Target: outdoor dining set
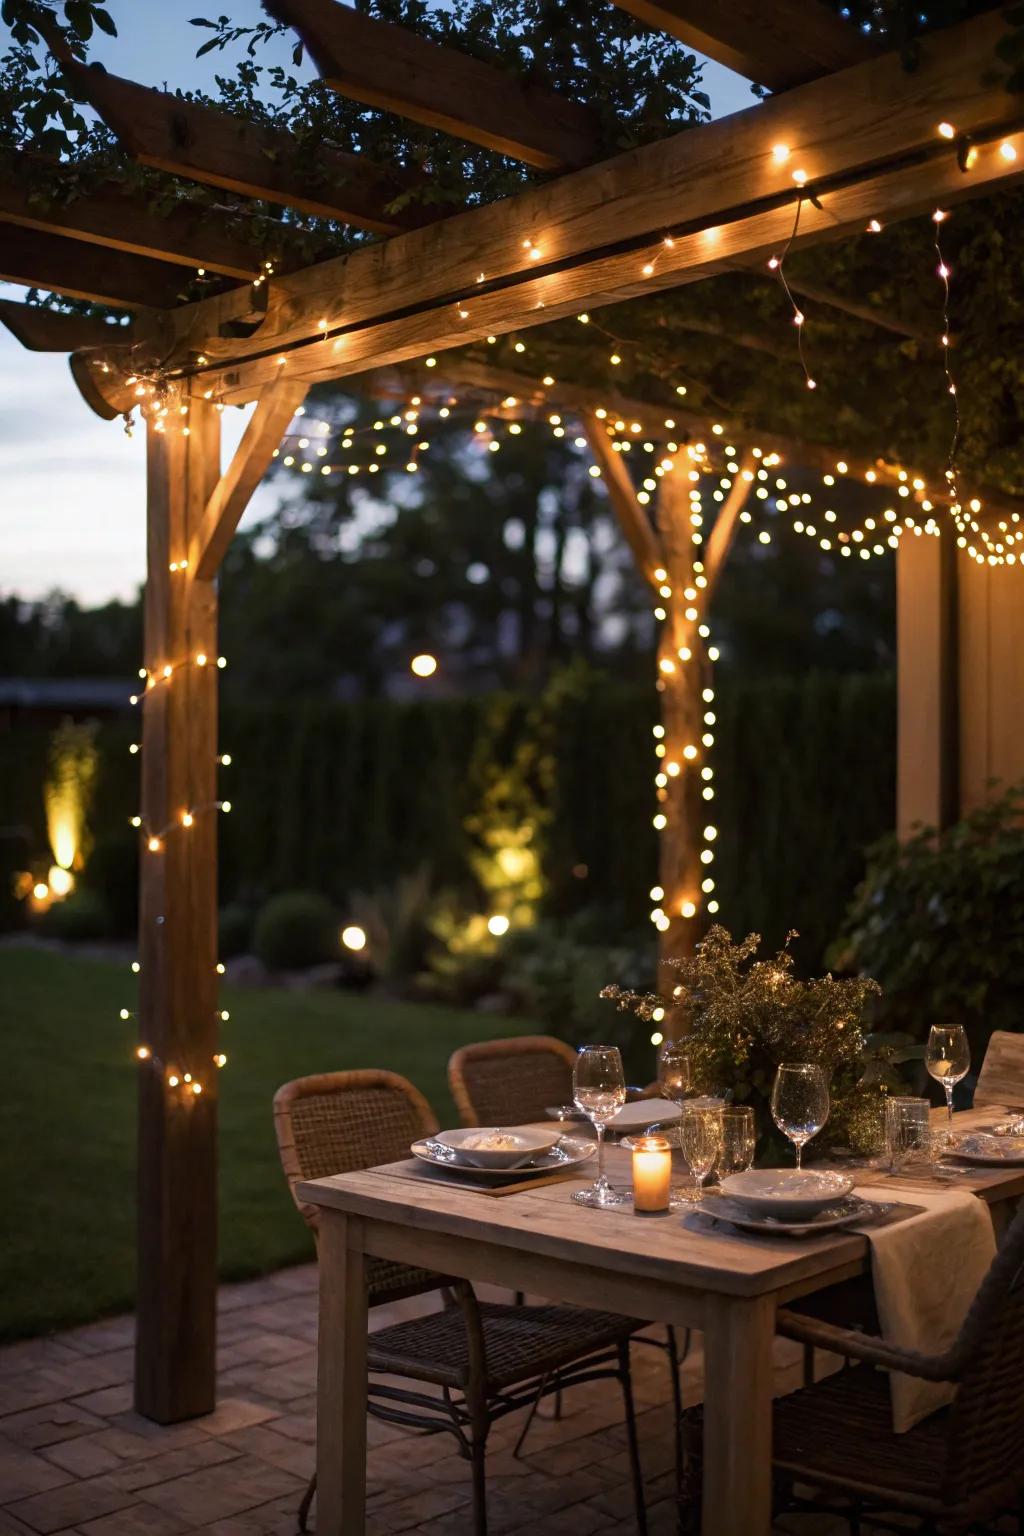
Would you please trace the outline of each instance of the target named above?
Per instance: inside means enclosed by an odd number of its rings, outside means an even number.
[[[796,1147],[796,1165],[753,1167],[765,1131],[751,1107],[694,1091],[685,1040],[662,1045],[656,1083],[628,1090],[618,1049],[533,1036],[490,1041],[456,1050],[447,1073],[462,1127],[442,1131],[429,1104],[409,1081],[385,1070],[329,1072],[284,1084],[273,1101],[279,1150],[295,1201],[317,1238],[320,1275],[316,1470],[299,1513],[303,1530],[315,1492],[318,1531],[352,1535],[365,1529],[366,1413],[420,1432],[453,1434],[471,1469],[474,1531],[487,1532],[486,1447],[492,1424],[521,1410],[520,1449],[545,1398],[570,1412],[572,1386],[606,1379],[621,1396],[638,1532],[647,1531],[642,1460],[629,1365],[633,1345],[662,1350],[674,1420],[679,1527],[718,1536],[766,1536],[779,1511],[833,1511],[857,1531],[916,1516],[921,1530],[979,1532],[1017,1506],[1024,1479],[1024,1216],[1014,1216],[1024,1182],[1018,1037],[994,1035],[976,1084],[973,1109],[953,1115],[952,1090],[971,1068],[963,1030],[933,1029],[924,1064],[946,1093],[946,1109],[894,1094],[884,1107],[884,1149],[869,1158],[832,1153],[804,1169],[801,1152],[829,1120],[829,1077],[817,1063],[780,1064],[769,1099],[773,1123]],[[777,1337],[803,1348],[803,1387],[780,1396],[772,1357]],[[701,1335],[704,1401],[684,1408],[679,1366]],[[368,1310],[409,1297],[429,1297],[431,1307],[368,1330]],[[500,1287],[506,1300],[484,1300],[474,1287]]]

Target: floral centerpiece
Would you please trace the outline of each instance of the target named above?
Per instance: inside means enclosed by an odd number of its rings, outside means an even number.
[[[692,1081],[698,1092],[728,1094],[735,1102],[755,1105],[762,1133],[771,1127],[769,1100],[776,1067],[783,1062],[821,1063],[830,1079],[831,1113],[821,1140],[866,1151],[878,1144],[885,1094],[899,1082],[894,1066],[901,1057],[901,1042],[868,1035],[864,1023],[869,1003],[881,990],[870,978],[835,978],[831,974],[807,980],[795,977],[789,945],[796,934],[791,932],[780,952],[760,958],[761,936],[755,933],[736,943],[724,927],[715,925],[690,956],[665,962],[674,975],[669,995],[631,992],[614,985],[605,987],[600,995],[650,1021],[672,1016],[673,1033],[685,1037],[690,1052]]]

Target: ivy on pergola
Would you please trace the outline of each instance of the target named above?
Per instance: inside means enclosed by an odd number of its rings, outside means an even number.
[[[748,487],[779,452],[817,464],[854,447],[887,477],[920,463],[942,504],[950,421],[943,380],[925,224],[888,227],[969,198],[989,198],[980,217],[964,214],[955,259],[968,300],[954,341],[965,422],[963,472],[994,486],[1010,516],[1022,476],[1014,440],[1021,380],[999,327],[1018,322],[999,243],[1015,225],[1016,199],[1004,192],[1024,151],[1019,98],[1020,18],[946,0],[928,21],[956,29],[915,43],[907,0],[828,7],[816,0],[460,0],[440,11],[414,0],[375,0],[355,10],[334,0],[264,0],[272,25],[294,26],[322,77],[308,85],[255,63],[264,29],[247,35],[254,51],[213,99],[151,90],[84,62],[90,28],[111,26],[95,0],[2,0],[16,42],[0,84],[0,277],[63,297],[63,307],[3,306],[2,319],[31,348],[71,351],[74,375],[89,405],[110,419],[141,406],[149,452],[142,806],[138,1406],[166,1422],[212,1406],[216,1237],[216,830],[216,570],[249,498],[312,384],[439,359],[449,377],[526,361],[531,409],[562,397],[582,424],[631,548],[664,609],[658,827],[664,828],[659,927],[671,949],[692,941],[708,886],[714,828],[701,831],[710,745],[707,605]],[[927,697],[936,701],[919,730],[931,776],[924,790],[943,814],[951,799],[942,748],[956,702],[945,621],[953,540],[918,538],[920,549],[942,542],[944,566],[921,565],[924,602],[910,607]],[[653,518],[609,435],[604,399],[613,383],[655,436],[671,434]],[[689,45],[744,71],[778,94],[750,111],[709,123]],[[785,249],[789,291],[800,294],[819,388],[810,391],[793,358],[793,322],[765,263]],[[719,426],[731,483],[710,529],[694,509],[694,482],[716,462],[698,441]],[[220,472],[218,407],[256,401],[232,463]],[[238,29],[216,22],[206,43],[239,43]],[[497,382],[480,374],[467,387],[493,400]],[[132,314],[130,326],[108,324],[108,309]],[[322,1488],[324,1528],[338,1524]]]

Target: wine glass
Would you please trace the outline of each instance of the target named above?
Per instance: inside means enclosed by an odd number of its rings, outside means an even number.
[[[949,1125],[952,1126],[953,1112],[953,1090],[956,1084],[966,1076],[970,1067],[970,1050],[965,1030],[961,1025],[931,1026],[925,1052],[925,1063],[929,1075],[941,1084],[945,1093]]]
[[[658,1081],[662,1096],[676,1103],[682,1103],[691,1086],[690,1058],[682,1041],[666,1040],[659,1050],[658,1057]]]
[[[704,1182],[721,1153],[723,1136],[721,1107],[701,1104],[686,1104],[679,1121],[680,1143],[684,1158],[693,1176],[696,1188],[695,1193],[688,1198],[698,1201],[702,1198]]]
[[[719,1174],[725,1176],[750,1169],[754,1157],[756,1141],[756,1132],[754,1112],[750,1106],[726,1106],[721,1110],[722,1132],[722,1146],[718,1161]]]
[[[617,1047],[601,1045],[586,1045],[579,1048],[573,1074],[573,1098],[578,1109],[591,1120],[595,1128],[598,1150],[598,1175],[593,1185],[573,1193],[572,1200],[586,1206],[609,1207],[626,1203],[629,1198],[613,1190],[604,1172],[604,1135],[607,1124],[627,1100],[622,1055]]]
[[[806,1063],[786,1063],[777,1068],[771,1096],[771,1111],[775,1123],[795,1146],[797,1171],[802,1167],[802,1148],[827,1122],[830,1107],[828,1082],[821,1065]]]

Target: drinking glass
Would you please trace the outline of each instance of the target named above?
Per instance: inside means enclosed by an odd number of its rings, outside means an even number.
[[[684,1158],[693,1176],[696,1188],[691,1200],[702,1199],[704,1182],[722,1151],[722,1107],[689,1103],[684,1106],[679,1123],[680,1143]]]
[[[658,1081],[662,1096],[676,1103],[682,1103],[691,1086],[690,1063],[689,1056],[683,1043],[679,1041],[667,1040],[660,1048],[658,1056]]]
[[[622,1059],[618,1047],[602,1045],[586,1045],[579,1048],[573,1074],[573,1098],[578,1109],[591,1120],[595,1128],[598,1150],[598,1175],[593,1185],[573,1193],[572,1200],[587,1206],[610,1207],[626,1203],[629,1198],[613,1190],[604,1172],[604,1137],[606,1126],[625,1102],[626,1090]]]
[[[721,1110],[722,1144],[718,1164],[719,1174],[723,1176],[745,1171],[751,1167],[755,1151],[756,1135],[754,1111],[750,1106],[727,1106]]]
[[[952,1127],[953,1111],[953,1090],[956,1084],[966,1076],[970,1067],[970,1051],[965,1029],[959,1025],[932,1026],[925,1049],[925,1063],[929,1075],[941,1084],[945,1093],[949,1126]]]
[[[914,1154],[928,1156],[929,1100],[920,1097],[892,1096],[886,1100],[884,1112],[886,1161],[890,1172],[897,1173],[903,1169]]]
[[[830,1105],[828,1081],[821,1065],[807,1063],[781,1064],[777,1069],[771,1096],[771,1111],[776,1125],[793,1142],[796,1153],[796,1168],[801,1170],[803,1146],[827,1123]]]

